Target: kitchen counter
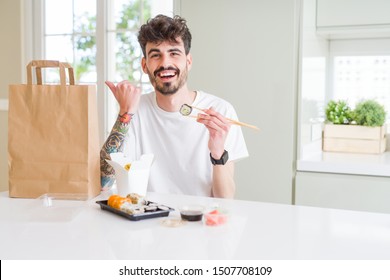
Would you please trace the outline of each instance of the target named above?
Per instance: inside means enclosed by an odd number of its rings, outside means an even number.
[[[33,210],[37,201],[33,199],[25,199],[9,198],[7,192],[1,192],[0,197],[0,259],[171,259],[329,259],[390,259],[390,215],[384,214],[277,204],[235,200],[164,194],[148,193],[148,199],[175,208],[183,204],[218,205],[228,210],[230,214],[228,222],[220,226],[207,226],[200,222],[189,222],[179,227],[167,227],[162,225],[163,219],[180,217],[178,211],[174,211],[167,217],[138,221],[131,221],[101,209],[94,201],[107,199],[110,193],[103,193],[99,197],[70,208],[59,211],[54,218]],[[80,202],[69,201],[69,205]]]
[[[316,172],[360,175],[379,176],[390,177],[390,152],[388,151],[380,155],[372,154],[339,153],[329,152],[319,152],[306,157],[303,159],[297,161],[297,170],[300,171]]]

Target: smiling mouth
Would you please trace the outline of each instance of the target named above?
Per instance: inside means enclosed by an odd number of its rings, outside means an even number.
[[[165,68],[163,67],[161,67],[155,71],[154,74],[155,77],[158,78],[163,81],[167,81],[179,75],[179,70],[173,67],[169,67]]]
[[[162,71],[157,74],[158,77],[162,80],[168,80],[175,77],[177,75],[176,71],[169,70],[167,71]]]

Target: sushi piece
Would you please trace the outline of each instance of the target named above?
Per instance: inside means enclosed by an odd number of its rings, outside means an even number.
[[[133,204],[145,204],[145,200],[144,197],[136,193],[131,193],[126,196],[126,198],[127,198],[131,200]]]

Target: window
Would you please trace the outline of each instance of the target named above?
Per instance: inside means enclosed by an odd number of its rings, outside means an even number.
[[[159,14],[173,15],[173,0],[44,0],[35,0],[33,5],[34,31],[32,59],[43,59],[65,61],[71,63],[74,68],[76,83],[96,83],[98,92],[100,119],[102,126],[100,134],[102,140],[106,138],[116,118],[117,104],[111,93],[109,93],[104,85],[105,80],[116,82],[127,80],[142,88],[143,93],[149,92],[152,88],[147,77],[142,71],[140,61],[143,54],[137,40],[137,34],[140,26],[149,18]],[[58,82],[58,75],[54,69],[47,69],[44,73],[44,78],[46,83]]]
[[[333,70],[334,74],[333,81],[333,94],[336,99],[346,100],[353,109],[358,101],[365,99],[374,99],[385,106],[386,111],[390,113],[390,56],[336,56],[334,59],[334,66]]]
[[[336,40],[330,41],[330,85],[329,98],[336,100],[347,100],[349,105],[354,108],[357,103],[364,99],[374,99],[384,106],[387,113],[387,123],[390,119],[390,39],[356,39],[354,40]]]
[[[44,22],[43,55],[44,59],[65,61],[71,63],[75,72],[75,78],[77,83],[96,83],[97,79],[96,68],[96,0],[70,0],[66,1],[44,0]],[[46,74],[46,82],[57,82],[58,76],[53,74],[53,70],[49,68]]]
[[[136,84],[147,91],[151,90],[147,76],[142,72],[140,60],[142,56],[142,52],[138,43],[137,36],[139,28],[147,19],[151,17],[151,1],[130,0],[116,0],[111,2],[109,9],[111,11],[107,17],[107,34],[108,66],[111,71],[109,71],[109,78],[115,81],[128,80]]]

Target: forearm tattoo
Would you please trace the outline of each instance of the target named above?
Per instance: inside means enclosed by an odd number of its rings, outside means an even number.
[[[130,122],[124,123],[120,121],[121,117],[119,115],[113,127],[111,132],[103,146],[100,152],[100,157],[101,179],[101,184],[102,190],[109,189],[113,184],[115,180],[115,172],[112,166],[108,163],[107,163],[106,159],[111,159],[110,156],[111,153],[119,152],[123,152],[123,146],[127,132],[128,132]]]

